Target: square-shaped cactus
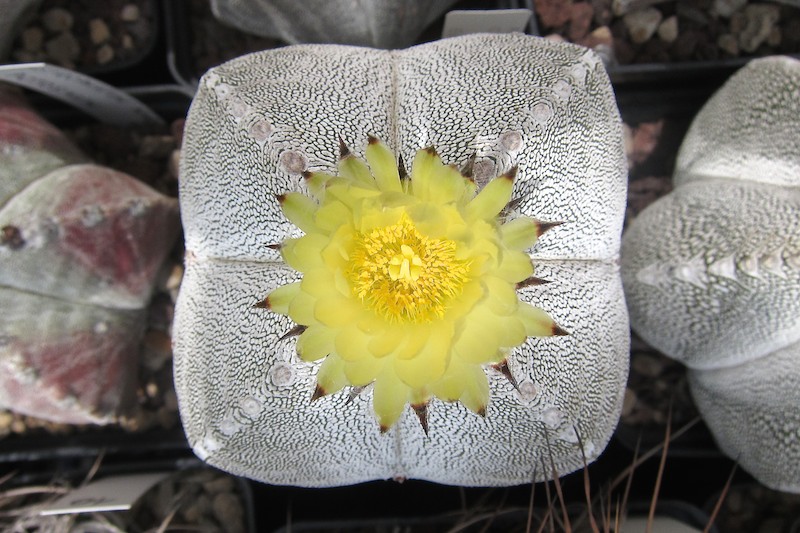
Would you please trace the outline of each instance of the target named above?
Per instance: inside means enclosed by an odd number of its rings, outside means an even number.
[[[271,483],[324,487],[387,478],[415,478],[460,485],[511,485],[549,477],[541,466],[546,457],[561,474],[572,471],[601,454],[618,420],[627,372],[629,332],[617,261],[625,198],[626,174],[619,115],[604,67],[592,51],[521,35],[482,35],[444,40],[396,52],[331,45],[302,45],[248,55],[211,70],[204,76],[187,121],[181,176],[181,206],[186,238],[186,272],[176,308],[175,377],[184,427],[196,454],[220,468]]]

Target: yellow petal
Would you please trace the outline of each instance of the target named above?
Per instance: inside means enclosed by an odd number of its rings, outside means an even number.
[[[323,199],[327,182],[335,177],[322,172],[308,172],[303,174],[306,185],[310,193],[319,200]]]
[[[309,233],[299,238],[293,239],[288,239],[281,244],[280,251],[283,259],[287,265],[300,272],[304,272],[324,266],[321,255],[322,250],[328,245],[329,239],[323,235],[316,233]]]
[[[337,354],[344,360],[349,362],[361,360],[368,357],[371,358],[368,347],[370,336],[361,331],[355,324],[349,324],[338,331],[334,343]]]
[[[501,255],[499,264],[493,272],[494,275],[506,281],[513,283],[517,283],[533,275],[534,269],[529,256],[522,252],[514,250],[504,250]]]
[[[277,313],[285,315],[289,314],[290,305],[300,292],[300,282],[296,282],[281,286],[272,291],[267,297],[267,305],[269,309]]]
[[[347,379],[344,373],[345,363],[343,360],[334,354],[327,356],[323,362],[317,375],[317,384],[322,390],[325,395],[333,394],[348,385]]]
[[[468,203],[465,209],[465,218],[469,221],[473,221],[481,219],[486,220],[491,219],[497,216],[510,200],[513,189],[513,178],[507,174],[498,177],[489,182],[478,194],[477,196]]]
[[[410,397],[409,387],[400,380],[391,369],[387,368],[377,377],[374,386],[374,394],[373,399],[374,409],[379,421],[382,430],[384,431],[391,427],[400,417]]]
[[[376,357],[384,357],[388,355],[398,348],[403,341],[404,333],[403,329],[398,327],[389,327],[384,334],[373,336],[370,340],[368,346],[370,353]]]
[[[314,306],[314,316],[317,321],[327,326],[335,328],[340,328],[353,322],[358,316],[361,310],[360,305],[352,299],[343,297],[338,294],[333,295],[317,300]]]
[[[485,415],[486,408],[489,398],[489,387],[485,372],[480,366],[470,366],[465,371],[466,377],[464,389],[462,394],[459,399],[468,409],[478,414]]]
[[[289,305],[288,314],[291,319],[298,324],[307,325],[318,323],[314,316],[314,308],[316,303],[316,299],[301,290],[291,302]]]
[[[377,185],[382,191],[393,192],[402,192],[397,164],[393,153],[389,150],[387,146],[375,139],[371,137],[365,152],[365,156],[368,162]]]
[[[503,241],[505,245],[512,249],[522,251],[526,250],[532,247],[536,242],[540,233],[540,226],[538,222],[528,217],[519,217],[502,225],[500,229]]]
[[[485,305],[478,304],[468,316],[460,323],[456,333],[454,348],[454,352],[465,361],[474,364],[481,364],[491,361],[497,350],[502,344],[503,327],[500,318],[489,310]]]
[[[374,381],[384,368],[386,360],[372,357],[366,357],[358,361],[352,362],[346,362],[344,371],[351,385],[356,386],[364,386]]]
[[[442,167],[441,161],[432,146],[418,151],[412,164],[411,175],[411,191],[413,195],[422,200],[427,201],[431,199],[431,184],[438,169]]]
[[[305,273],[301,283],[301,289],[306,293],[318,299],[335,297],[340,294],[336,289],[333,276],[331,272],[324,268],[315,268]]]
[[[426,343],[433,328],[426,324],[416,325],[405,325],[404,343],[396,351],[398,357],[402,359],[409,359],[415,357],[420,351]]]
[[[314,219],[314,215],[318,207],[317,203],[312,199],[298,192],[289,192],[278,197],[282,211],[288,220],[294,224],[304,232],[309,233],[315,230]]]
[[[525,326],[526,334],[529,336],[543,337],[557,335],[562,330],[548,314],[544,310],[521,301],[517,314]]]
[[[434,174],[430,184],[430,193],[432,198],[436,199],[437,203],[448,203],[457,202],[463,195],[467,183],[465,179],[455,167],[442,165]]]
[[[456,401],[461,397],[464,390],[467,375],[466,370],[467,366],[459,357],[451,357],[446,370],[442,377],[428,386],[429,390],[436,396],[444,401]]]
[[[352,212],[345,204],[339,201],[334,200],[325,202],[317,211],[314,220],[318,230],[328,235],[334,232],[343,225],[351,223],[352,219]]]
[[[401,380],[413,389],[419,389],[441,378],[446,370],[449,359],[449,354],[453,335],[452,326],[448,327],[448,323],[442,323],[431,329],[431,333],[426,342],[418,354],[411,359],[395,359],[394,368]]]
[[[486,298],[486,304],[493,313],[500,315],[509,315],[513,313],[518,309],[519,301],[516,291],[515,285],[504,280],[493,276],[483,276],[482,281],[484,287]]]
[[[317,360],[328,355],[334,351],[334,344],[335,330],[319,325],[311,325],[300,335],[297,341],[297,351],[301,359],[308,362]]]
[[[356,183],[362,186],[375,189],[376,185],[368,166],[360,159],[350,154],[339,160],[338,166],[339,175]]]

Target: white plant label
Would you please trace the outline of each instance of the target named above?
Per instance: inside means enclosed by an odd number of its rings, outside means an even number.
[[[452,10],[446,14],[441,38],[446,38],[475,33],[501,33],[524,32],[532,15],[532,11],[528,9],[499,9],[495,10]]]
[[[152,125],[162,125],[163,121],[154,111],[140,101],[121,90],[87,75],[64,68],[43,63],[28,63],[24,64],[0,65],[0,81],[4,81],[36,91],[69,104],[79,109],[105,123],[122,127],[130,127]]]
[[[147,490],[166,477],[169,473],[152,473],[114,476],[97,480],[70,492],[53,503],[43,507],[39,514],[43,516],[95,512],[120,511],[129,510],[132,506]]]

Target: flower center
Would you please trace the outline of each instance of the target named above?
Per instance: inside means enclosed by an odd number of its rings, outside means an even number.
[[[354,249],[350,256],[347,273],[354,295],[370,308],[391,321],[424,323],[443,316],[452,300],[461,293],[464,283],[468,280],[469,262],[455,259],[456,242],[446,239],[431,239],[419,233],[409,218],[404,214],[398,223],[356,235]]]

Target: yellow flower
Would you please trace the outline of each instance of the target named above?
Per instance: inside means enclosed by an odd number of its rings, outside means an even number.
[[[565,334],[545,312],[518,299],[516,287],[536,281],[527,250],[549,226],[525,216],[501,223],[499,215],[511,198],[516,168],[493,180],[477,193],[475,183],[453,167],[444,165],[432,147],[417,152],[409,177],[388,148],[371,136],[365,154],[368,165],[354,156],[342,145],[338,177],[317,172],[304,174],[313,199],[295,191],[278,197],[283,213],[306,234],[279,246],[284,262],[304,275],[301,281],[282,286],[270,293],[260,306],[290,317],[298,326],[297,354],[306,362],[322,359],[312,400],[347,387],[374,386],[373,407],[383,432],[395,423],[410,403],[427,431],[426,411],[429,400],[458,401],[474,412],[484,415],[490,393],[484,365],[492,365],[513,380],[504,361],[509,349],[522,344],[527,337]]]

